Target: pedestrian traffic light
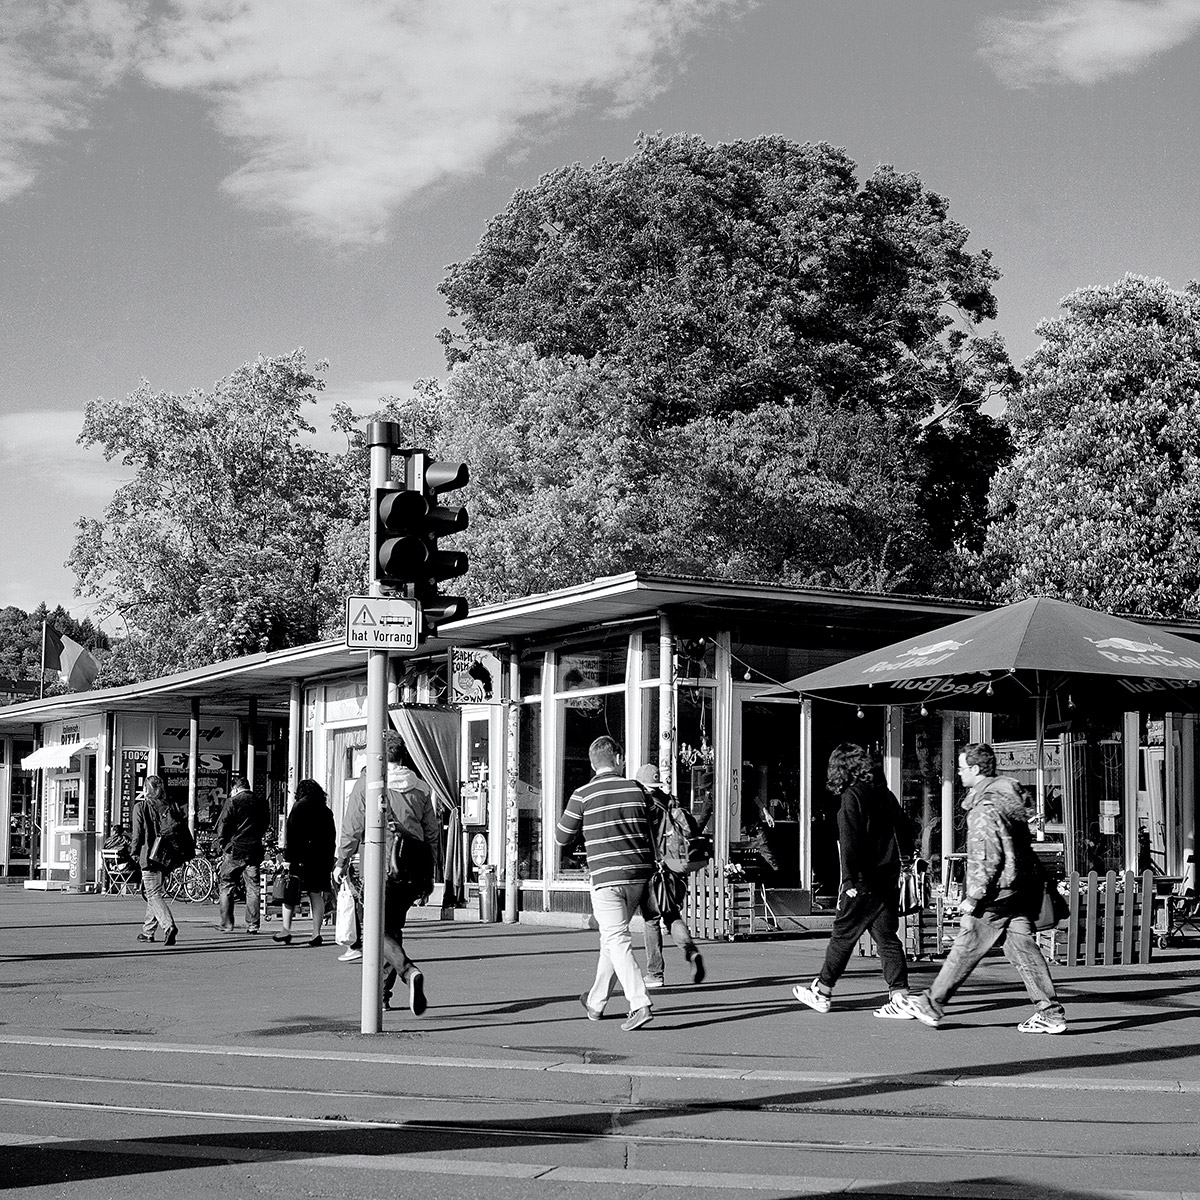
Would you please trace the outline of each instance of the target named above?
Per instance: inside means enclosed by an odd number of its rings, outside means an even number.
[[[430,461],[425,450],[404,450],[406,479],[375,489],[372,507],[372,554],[373,580],[386,587],[401,589],[421,602],[428,626],[435,632],[439,622],[467,615],[466,601],[459,597],[438,596],[438,582],[464,574],[469,567],[466,553],[439,549],[438,538],[463,531],[469,526],[466,506],[444,506],[438,503],[438,495],[464,487],[469,480],[467,464]]]

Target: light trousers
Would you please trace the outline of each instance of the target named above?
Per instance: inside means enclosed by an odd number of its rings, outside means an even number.
[[[643,882],[591,888],[592,909],[600,932],[600,953],[594,982],[587,996],[587,1004],[590,1009],[602,1012],[613,989],[614,979],[619,982],[632,1012],[650,1005],[642,974],[634,955],[630,922],[641,906],[648,885]]]

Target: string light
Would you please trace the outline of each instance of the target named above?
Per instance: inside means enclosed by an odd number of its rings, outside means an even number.
[[[865,715],[863,710],[861,706],[857,708],[857,714],[856,714],[859,719],[863,719]]]
[[[993,696],[993,688],[990,680],[986,689],[986,696]]]
[[[744,675],[744,681],[750,681],[752,677],[751,669],[748,666]]]
[[[926,706],[923,702],[920,707],[920,717],[928,717],[928,711]]]

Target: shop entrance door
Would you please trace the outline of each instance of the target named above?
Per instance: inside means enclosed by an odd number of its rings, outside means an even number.
[[[730,821],[730,859],[743,865],[749,878],[760,883],[772,894],[779,893],[772,906],[776,911],[807,908],[807,854],[801,835],[801,705],[796,699],[768,700],[752,698],[757,688],[735,688],[733,731],[733,780]]]

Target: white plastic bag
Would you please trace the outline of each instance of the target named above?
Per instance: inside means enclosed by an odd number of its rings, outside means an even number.
[[[337,943],[349,947],[358,942],[358,923],[353,890],[348,879],[343,878],[339,887],[336,912],[335,939]]]

